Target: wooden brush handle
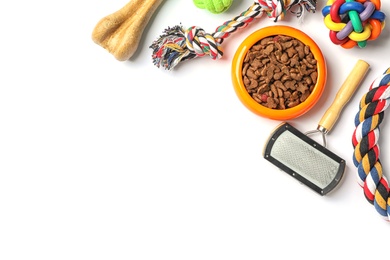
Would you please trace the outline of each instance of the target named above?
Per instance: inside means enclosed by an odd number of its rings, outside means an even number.
[[[131,0],[119,10],[101,19],[96,25],[93,31],[92,36],[93,41],[110,52],[117,60],[122,61],[128,60],[133,55],[137,49],[142,35],[145,28],[153,14],[163,1],[164,0]]]
[[[323,116],[318,125],[319,130],[325,133],[329,132],[337,120],[342,110],[345,105],[350,99],[364,77],[369,68],[369,64],[362,60],[358,60],[354,67],[350,73],[337,93],[335,98],[333,102],[326,112]]]

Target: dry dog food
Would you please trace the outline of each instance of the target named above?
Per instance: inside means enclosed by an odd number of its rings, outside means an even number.
[[[276,109],[285,109],[293,107],[306,100],[312,91],[317,81],[317,61],[311,51],[310,47],[293,37],[282,35],[276,35],[262,39],[250,48],[244,60],[242,74],[245,87],[248,92],[256,102],[269,108]]]

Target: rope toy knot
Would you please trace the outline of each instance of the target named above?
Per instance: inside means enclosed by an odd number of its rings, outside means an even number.
[[[258,0],[259,4],[263,9],[266,13],[269,18],[275,18],[275,19],[279,17],[283,18],[285,14],[286,8],[285,8],[287,0]]]
[[[385,26],[385,15],[380,9],[381,4],[380,0],[328,0],[327,5],[321,10],[324,17],[324,22],[326,26],[330,31],[329,35],[332,42],[337,45],[340,45],[344,48],[349,49],[356,46],[363,48],[367,46],[367,41],[371,41],[377,39]]]
[[[278,18],[283,19],[287,12],[287,10],[289,10],[293,13],[295,13],[298,17],[302,17],[301,16],[305,10],[309,11],[310,12],[315,12],[317,0],[307,0],[303,1],[299,0],[258,0],[259,4],[266,13],[269,18],[274,18],[276,22]],[[298,7],[298,11],[290,10],[293,7]]]
[[[216,39],[211,34],[207,34],[201,27],[192,26],[185,31],[186,44],[188,49],[193,52],[196,56],[201,57],[207,55],[207,54],[214,60],[218,58],[221,58],[223,54],[222,49]]]
[[[196,26],[185,29],[181,26],[175,26],[171,28],[167,28],[162,35],[149,46],[153,50],[152,57],[154,65],[170,70],[182,61],[204,56],[207,54],[213,59],[218,59],[222,57],[223,53],[220,46],[224,40],[234,32],[241,28],[245,28],[251,22],[256,18],[261,17],[265,12],[270,17],[275,18],[275,23],[279,17],[283,17],[286,12],[290,11],[298,17],[302,17],[304,9],[310,12],[315,12],[316,4],[317,0],[259,0],[258,3],[254,2],[248,9],[239,15],[217,27],[213,33],[209,34],[204,32],[204,30]],[[298,11],[290,10],[294,7],[298,7]]]
[[[218,14],[224,12],[229,9],[233,2],[233,0],[193,0],[195,6],[201,9],[205,9],[211,12],[211,13]]]
[[[388,107],[390,103],[390,67],[385,73],[373,81],[367,93],[360,99],[359,110],[355,117],[355,129],[352,136],[352,144],[354,148],[353,159],[354,164],[357,168],[358,184],[363,188],[366,199],[374,206],[376,210],[385,220],[390,221],[390,191],[389,184],[383,173],[382,165],[379,158],[380,152],[378,143],[380,131],[380,126],[384,117],[384,112]]]

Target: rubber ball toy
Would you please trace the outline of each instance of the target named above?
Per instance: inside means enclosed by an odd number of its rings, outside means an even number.
[[[325,25],[330,31],[329,35],[332,42],[337,45],[340,45],[344,48],[349,49],[357,46],[361,48],[366,47],[368,41],[374,40],[378,38],[385,26],[385,19],[386,17],[384,13],[380,11],[381,5],[380,0],[329,0],[326,5],[322,10]]]
[[[233,0],[193,0],[195,6],[201,9],[205,9],[211,12],[211,13],[218,14],[224,12],[229,9],[233,2]]]

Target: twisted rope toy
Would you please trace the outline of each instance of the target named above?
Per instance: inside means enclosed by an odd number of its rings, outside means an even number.
[[[383,173],[382,165],[379,158],[379,149],[378,142],[380,130],[379,128],[384,116],[384,112],[390,104],[390,68],[388,68],[383,75],[374,80],[366,94],[362,98],[359,105],[359,111],[355,117],[355,128],[352,138],[352,142],[354,149],[353,160],[354,164],[357,168],[358,172],[357,176],[359,185],[363,188],[366,199],[373,204],[377,212],[386,220],[390,222],[390,191],[389,184]]]
[[[227,21],[220,26],[216,28],[215,32],[211,34],[206,33],[202,28],[195,26],[185,29],[181,26],[175,26],[171,28],[167,28],[161,36],[149,47],[153,49],[152,57],[154,65],[170,70],[183,61],[208,55],[214,60],[223,57],[223,51],[221,47],[222,42],[232,33],[241,28],[245,28],[250,22],[266,13],[269,18],[274,18],[275,23],[279,19],[283,18],[287,11],[295,14],[300,18],[304,10],[311,12],[315,12],[316,0],[259,0],[254,3],[245,11],[231,20]],[[292,7],[298,7],[298,11],[292,11]]]
[[[195,6],[201,9],[206,9],[212,13],[217,14],[224,12],[229,9],[233,2],[233,0],[193,0]]]
[[[340,45],[344,48],[349,49],[356,46],[363,48],[367,46],[367,41],[371,41],[377,39],[385,26],[385,14],[380,11],[381,4],[380,0],[329,0],[326,6],[321,10],[324,17],[324,22],[326,26],[330,31],[329,35],[332,42],[337,45]]]

